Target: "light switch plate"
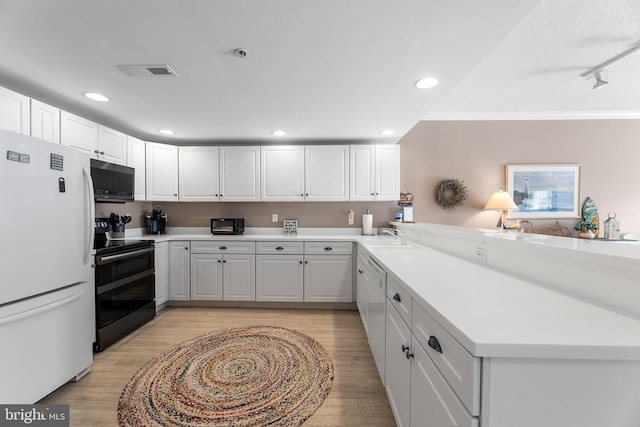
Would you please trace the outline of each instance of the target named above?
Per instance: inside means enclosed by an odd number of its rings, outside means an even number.
[[[284,232],[289,233],[297,233],[298,225],[298,220],[294,219],[286,219],[284,220],[283,221],[283,226]]]

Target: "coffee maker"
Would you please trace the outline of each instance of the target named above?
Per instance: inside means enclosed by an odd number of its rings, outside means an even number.
[[[167,214],[162,212],[161,206],[157,205],[152,207],[152,213],[146,215],[147,221],[147,234],[163,234],[166,232]]]

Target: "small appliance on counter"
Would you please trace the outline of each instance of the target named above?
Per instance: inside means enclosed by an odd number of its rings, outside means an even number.
[[[211,233],[214,235],[239,235],[244,233],[244,218],[211,218]]]
[[[168,217],[166,213],[162,213],[161,205],[154,205],[151,214],[146,214],[147,224],[147,234],[165,234],[166,230],[166,225]]]

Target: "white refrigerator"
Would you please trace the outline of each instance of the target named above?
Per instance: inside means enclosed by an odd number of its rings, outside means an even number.
[[[93,357],[92,347],[95,332],[95,294],[92,264],[94,221],[93,185],[91,181],[88,156],[71,148],[0,130],[0,382],[0,404],[33,404],[70,380],[78,379],[89,371]]]

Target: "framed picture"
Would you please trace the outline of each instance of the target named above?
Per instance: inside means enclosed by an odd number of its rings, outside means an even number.
[[[559,218],[577,218],[581,217],[579,204],[580,198],[580,165],[574,164],[515,164],[506,166],[506,173],[507,191],[518,207],[518,210],[510,210],[508,217],[514,219]]]

